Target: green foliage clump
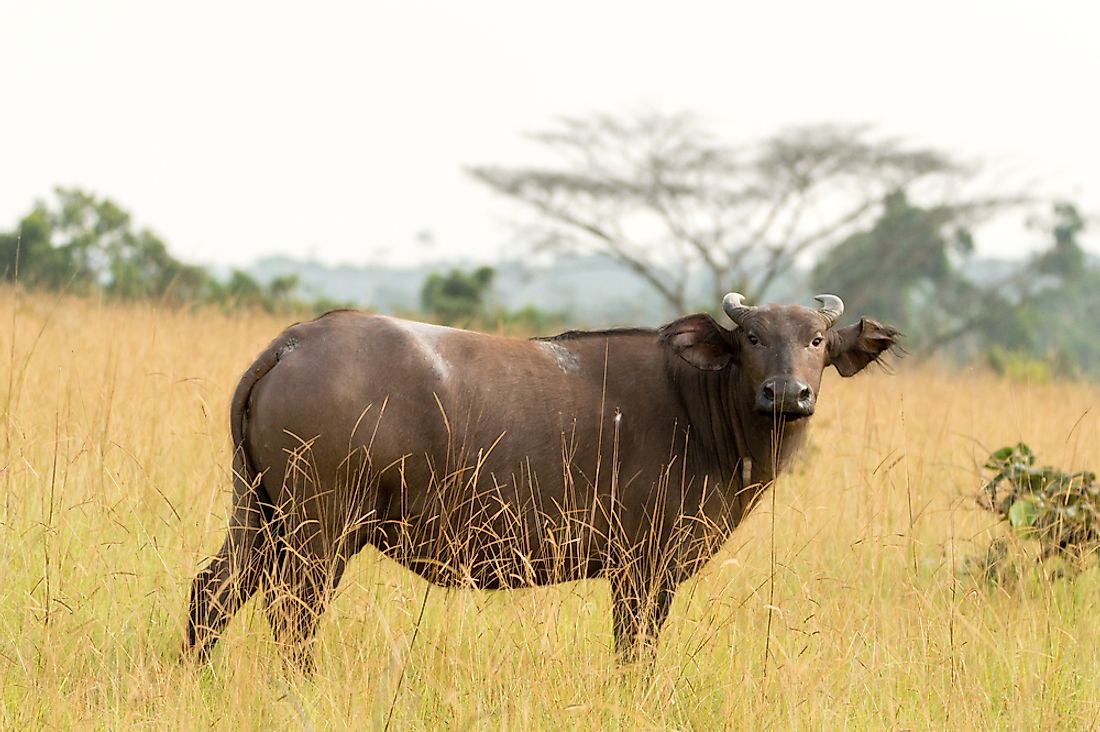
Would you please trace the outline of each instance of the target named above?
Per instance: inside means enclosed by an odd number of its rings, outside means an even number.
[[[998,345],[991,345],[986,354],[987,365],[996,373],[1013,380],[1039,384],[1049,383],[1056,373],[1060,376],[1070,375],[1057,368],[1056,360],[1039,358],[1025,351],[1011,350],[1003,348]]]
[[[1089,471],[1067,472],[1055,467],[1037,465],[1037,459],[1030,447],[1023,443],[993,451],[984,468],[993,474],[984,484],[979,502],[984,508],[999,514],[1021,538],[1038,540],[1042,557],[1058,556],[1080,558],[1095,552],[1100,545],[1100,487],[1096,483],[1096,475]]]
[[[1054,221],[1048,224],[1053,241],[1050,249],[1040,255],[1036,263],[1036,268],[1038,272],[1055,276],[1065,280],[1079,279],[1086,270],[1086,260],[1084,251],[1078,242],[1078,237],[1085,229],[1085,222],[1074,204],[1066,202],[1056,202],[1053,207]]]
[[[496,272],[490,267],[484,266],[470,271],[465,271],[455,268],[445,273],[432,273],[426,279],[421,289],[421,303],[424,313],[437,322],[490,331],[496,330],[512,334],[527,335],[534,333],[544,333],[556,326],[560,326],[566,319],[563,313],[543,311],[531,305],[514,311],[492,304],[491,289]]]
[[[433,273],[426,278],[421,290],[421,303],[425,313],[444,323],[451,324],[470,321],[474,318],[484,314],[490,287],[495,275],[494,268],[483,266],[469,272],[454,268],[445,274]]]

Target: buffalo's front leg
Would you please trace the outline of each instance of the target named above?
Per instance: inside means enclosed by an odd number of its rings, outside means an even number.
[[[650,573],[624,571],[611,579],[613,611],[613,626],[615,649],[618,662],[623,665],[631,664],[637,661],[650,661],[654,658],[660,631],[668,616],[674,593],[674,585],[667,577]]]

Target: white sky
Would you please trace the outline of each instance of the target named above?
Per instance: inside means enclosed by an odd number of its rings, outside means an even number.
[[[989,162],[1038,195],[1069,196],[1095,217],[1100,210],[1100,5],[1088,2],[724,2],[453,2],[383,1],[347,3],[203,2],[175,3],[68,0],[0,1],[0,229],[6,229],[56,184],[78,185],[110,196],[168,241],[171,251],[189,261],[238,265],[265,253],[312,254],[327,262],[406,262],[423,255],[416,234],[431,230],[436,244],[431,256],[490,258],[509,248],[520,211],[464,176],[464,164],[522,164],[536,155],[522,133],[546,127],[555,116],[651,107],[695,110],[731,141],[801,122],[870,122],[881,132]],[[995,242],[1016,254],[1038,239],[1015,222],[986,231],[978,245],[993,254]]]

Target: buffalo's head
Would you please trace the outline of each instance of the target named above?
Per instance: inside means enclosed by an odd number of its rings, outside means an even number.
[[[795,419],[813,415],[822,373],[831,364],[845,378],[857,373],[897,343],[899,331],[867,318],[844,328],[833,328],[845,309],[842,300],[834,295],[818,295],[821,308],[813,309],[798,305],[747,306],[741,294],[729,293],[723,301],[724,310],[736,326],[733,330],[724,329],[708,315],[701,314],[684,317],[665,326],[660,331],[661,339],[682,359],[699,369],[717,371],[733,367],[738,371],[733,383],[752,404],[757,414]]]

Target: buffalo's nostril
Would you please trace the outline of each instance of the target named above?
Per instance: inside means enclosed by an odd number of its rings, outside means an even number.
[[[788,377],[769,378],[766,383],[761,384],[757,393],[755,408],[758,414],[772,416],[779,414],[789,417],[803,417],[813,413],[815,396],[813,388],[799,379]]]

